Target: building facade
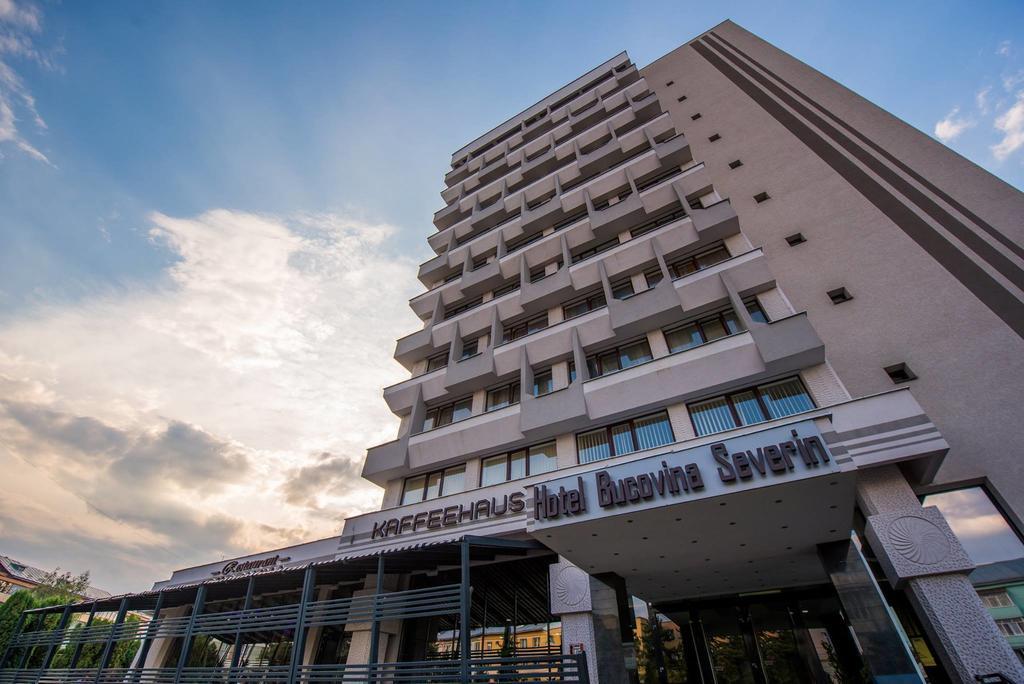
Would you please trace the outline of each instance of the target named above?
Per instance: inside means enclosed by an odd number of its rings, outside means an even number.
[[[409,302],[424,327],[398,340],[395,356],[411,377],[384,390],[384,399],[401,421],[397,440],[368,449],[362,476],[385,489],[381,511],[347,519],[339,537],[177,572],[150,592],[66,610],[154,610],[146,633],[109,632],[107,643],[136,638],[142,643],[135,667],[152,681],[315,681],[882,682],[1024,681],[1024,668],[971,583],[976,568],[1023,557],[1024,472],[1018,393],[1024,382],[1024,195],[909,126],[730,21],[725,22],[641,69],[619,54],[454,152],[429,243],[436,255],[418,269],[426,291]],[[4,661],[12,677],[48,669],[53,651],[73,647],[51,612],[29,615]],[[485,648],[508,627],[557,626],[559,649]]]

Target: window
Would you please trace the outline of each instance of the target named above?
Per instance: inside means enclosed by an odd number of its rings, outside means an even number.
[[[572,256],[572,263],[577,263],[618,246],[620,243],[618,237],[615,237],[588,249],[582,251]]]
[[[446,351],[427,358],[427,365],[425,373],[429,373],[447,366],[449,353],[446,349]]]
[[[462,352],[459,361],[465,360],[479,354],[479,342],[480,338],[475,338],[471,340],[463,340],[462,345]]]
[[[497,298],[504,295],[517,290],[520,288],[520,278],[517,276],[493,291],[493,298]]]
[[[486,411],[497,410],[511,405],[518,404],[520,400],[520,385],[518,381],[488,390],[486,397]]]
[[[761,323],[769,323],[770,321],[766,314],[761,307],[757,299],[755,298],[744,302],[747,310],[753,321]]]
[[[687,256],[675,261],[669,265],[669,269],[674,278],[679,278],[711,266],[726,260],[730,258],[730,254],[724,245],[718,245],[702,252]]]
[[[721,135],[716,133],[708,137],[709,142],[715,142],[721,139]]]
[[[984,606],[988,608],[994,608],[1013,607],[1013,603],[1009,595],[1006,590],[1000,589],[999,590],[979,591],[979,596]]]
[[[587,358],[588,369],[591,379],[607,374],[626,369],[653,359],[648,340],[644,338],[633,343],[610,349],[593,355]]]
[[[488,263],[490,255],[483,255],[474,259],[472,263],[472,270],[474,271],[480,269]]]
[[[444,318],[446,320],[458,315],[463,312],[478,306],[483,302],[482,297],[476,297],[460,304],[451,306],[446,308]]]
[[[489,457],[482,459],[481,470],[481,487],[553,471],[557,466],[556,448],[555,441],[533,446],[508,453]]]
[[[523,337],[548,327],[548,317],[546,312],[542,314],[529,319],[509,324],[503,329],[503,343],[507,343]]]
[[[1024,636],[1024,618],[1016,617],[1015,618],[999,619],[995,621],[1000,631],[1003,635],[1008,637],[1015,636]]]
[[[682,102],[686,100],[687,98],[687,96],[686,95],[682,95],[677,98],[677,102]]]
[[[729,335],[743,331],[739,321],[733,310],[728,310],[668,329],[664,331],[666,342],[671,353],[687,350]]]
[[[1024,545],[1005,517],[982,487],[974,486],[925,496],[922,502],[923,506],[936,506],[942,513],[975,565],[982,565],[1024,557]]]
[[[627,278],[611,284],[612,297],[619,300],[627,299],[635,294],[631,279]]]
[[[639,179],[636,181],[637,191],[642,192],[671,178],[681,174],[682,170],[678,165],[644,179]]]
[[[799,232],[790,235],[785,237],[785,240],[790,247],[795,246],[806,242],[806,238]]]
[[[852,295],[843,287],[828,291],[827,295],[833,304],[835,305],[852,300]]]
[[[669,81],[666,83],[666,87],[671,87],[673,84],[674,86],[674,81]]]
[[[743,164],[741,160],[737,159],[729,163],[729,168],[734,170],[742,166],[743,166]]]
[[[770,199],[770,195],[766,192],[761,192],[754,196],[755,203],[762,203]]]
[[[692,404],[688,408],[697,436],[703,436],[743,426],[780,418],[813,409],[815,405],[798,378],[792,378]]]
[[[630,233],[631,238],[636,238],[653,231],[665,225],[686,217],[686,212],[682,209],[678,209],[673,211],[666,213],[644,224],[637,228],[632,229]]]
[[[461,492],[465,490],[465,464],[438,471],[405,479],[401,504],[403,505],[433,499],[442,496]]]
[[[443,281],[445,283],[447,283],[457,279],[462,276],[462,268],[460,267],[457,269],[452,271],[446,275]]]
[[[603,292],[599,291],[570,302],[563,306],[563,317],[567,320],[576,317],[605,306],[606,302]]]
[[[661,412],[606,427],[577,434],[577,445],[579,463],[587,463],[615,456],[665,445],[673,442],[674,438],[667,413]]]
[[[691,120],[695,121],[700,119],[702,115],[700,113],[696,113],[690,117],[692,119]]]
[[[531,269],[529,274],[531,283],[537,282],[548,276],[547,269],[548,264],[544,264]],[[556,270],[562,266],[562,261],[560,259],[556,261]]]
[[[451,403],[428,409],[424,421],[423,431],[429,430],[463,420],[472,415],[472,397],[467,397]]]
[[[536,648],[540,647],[540,642],[541,640],[539,636],[535,636],[533,637],[532,638],[532,645],[535,649]]]
[[[917,378],[916,374],[914,374],[906,363],[900,363],[883,368],[894,384],[899,384],[908,382]]]
[[[648,288],[653,288],[663,280],[663,274],[659,266],[644,272],[644,277]]]
[[[539,397],[550,393],[554,391],[553,380],[553,376],[550,368],[543,371],[535,372],[533,386],[533,395]]]

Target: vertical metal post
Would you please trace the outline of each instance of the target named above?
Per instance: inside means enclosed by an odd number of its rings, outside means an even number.
[[[100,681],[103,671],[109,664],[118,630],[123,623],[127,612],[127,596],[121,600],[114,622],[110,627],[110,633],[107,638],[97,669],[96,682]]]
[[[378,561],[376,575],[375,593],[372,602],[372,616],[369,651],[369,658],[368,671],[371,681],[375,674],[379,657],[379,641],[380,623],[379,619],[381,595],[383,594],[384,566],[385,568],[384,553],[378,554]]]
[[[460,604],[460,683],[469,684],[470,680],[471,608],[470,561],[470,552],[469,541],[464,538],[461,543]]]
[[[23,652],[21,656],[17,667],[19,670],[24,668],[34,647],[28,646],[23,647]],[[45,612],[41,612],[36,614],[42,619],[40,620],[45,620]]]
[[[0,670],[6,665],[7,660],[13,649],[12,645],[20,635],[28,614],[27,611],[22,611],[11,634],[2,656],[0,656]]]
[[[242,634],[241,630],[244,613],[252,608],[253,596],[256,576],[250,576],[248,580],[246,594],[243,606],[243,616],[240,617],[235,637],[230,667],[232,671],[239,666],[241,656]]]
[[[202,584],[197,588],[196,597],[186,630],[175,673],[174,682],[176,684],[180,681],[183,670],[189,658],[191,649],[195,624],[203,609],[207,589],[206,585]]]
[[[307,606],[313,597],[313,593],[315,589],[315,568],[311,566],[306,568],[304,576],[303,587],[300,598],[300,603],[298,608],[294,632],[290,674],[288,680],[289,684],[294,684],[297,680],[300,669],[303,663],[305,646],[305,630],[304,625]]]
[[[163,591],[157,593],[157,598],[153,613],[149,623],[146,628],[141,647],[136,659],[137,666],[134,681],[138,682],[141,678],[152,642],[156,633],[159,629],[159,619],[164,597]]]
[[[73,653],[68,666],[69,669],[75,669],[80,658],[83,646],[82,638],[79,634],[79,637],[76,641]],[[90,611],[89,616],[85,625],[82,629],[87,629],[91,627],[95,618],[97,603],[93,601]],[[75,632],[70,632],[71,636],[74,637]]]
[[[65,629],[71,614],[71,604],[64,607],[61,617],[51,637],[51,643],[48,644],[46,652],[40,666],[40,672],[49,668],[56,650],[57,645],[62,641],[61,631]]]

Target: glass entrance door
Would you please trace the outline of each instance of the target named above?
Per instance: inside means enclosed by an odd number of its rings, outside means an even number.
[[[660,612],[679,627],[680,658],[665,658],[668,669],[666,681],[672,684],[679,681],[707,684],[854,684],[870,681],[858,648],[839,603],[830,587],[810,589],[663,606]],[[678,673],[673,672],[672,662],[678,662]]]

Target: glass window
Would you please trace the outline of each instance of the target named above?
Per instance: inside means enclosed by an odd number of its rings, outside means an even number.
[[[1015,636],[1024,636],[1024,618],[1016,617],[1014,618],[1002,619],[996,620],[996,624],[1003,635],[1008,637]]]
[[[729,334],[723,321],[718,317],[706,319],[701,321],[701,326],[703,330],[705,341],[708,342],[724,337]]]
[[[747,425],[784,417],[813,409],[814,404],[798,378],[791,378],[786,380],[768,384],[690,405],[689,410],[697,435],[702,436],[734,428],[738,425]]]
[[[616,299],[621,300],[626,299],[634,294],[633,285],[631,280],[628,279],[612,284],[612,296]]]
[[[623,347],[619,351],[619,363],[621,370],[652,360],[652,354],[647,340],[645,339],[633,344]]]
[[[468,418],[472,415],[472,397],[468,397],[453,404],[451,422],[456,422]]]
[[[486,486],[500,483],[506,481],[507,477],[507,459],[506,455],[501,455],[483,459],[482,463],[481,486]]]
[[[582,433],[577,436],[578,458],[581,463],[587,463],[607,458],[612,455],[609,442],[607,429],[600,429]]]
[[[446,367],[448,363],[448,353],[447,351],[442,354],[436,355],[428,359],[426,372],[431,372],[438,369]]]
[[[467,341],[465,339],[463,342],[462,354],[460,360],[463,360],[478,354],[479,338]]]
[[[587,463],[639,450],[657,447],[673,442],[674,438],[667,413],[661,412],[599,429],[577,434],[577,449],[579,462]]]
[[[761,307],[758,301],[756,299],[746,302],[746,308],[751,317],[755,322],[768,323],[769,319]]]
[[[732,310],[727,312],[723,313],[721,319],[729,335],[730,334],[735,334],[741,332],[743,329],[738,318]]]
[[[472,415],[472,397],[466,397],[454,403],[434,408],[428,409],[425,416],[423,427],[423,431],[426,431],[468,418]]]
[[[520,399],[520,392],[519,383],[517,382],[512,384],[489,390],[487,391],[486,408],[487,411],[497,410],[511,405],[518,404]]]
[[[402,499],[402,505],[418,502],[423,500],[424,486],[426,480],[426,476],[420,476],[410,478],[406,480]]]
[[[433,499],[440,496],[441,488],[442,473],[432,473],[427,476],[425,496],[425,499]]]
[[[703,344],[703,338],[699,328],[696,323],[692,323],[679,328],[665,332],[665,337],[669,350],[673,353],[686,350]]]
[[[606,302],[603,292],[599,292],[587,296],[575,301],[568,303],[563,306],[564,319],[568,319],[582,315],[598,308],[605,306]]]
[[[759,387],[758,390],[771,419],[775,419],[791,415],[812,409],[814,405],[800,381],[794,378]]]
[[[658,269],[650,270],[644,273],[646,283],[649,289],[654,287],[663,280],[663,274],[659,267]]]
[[[545,371],[536,373],[534,379],[533,392],[534,396],[542,396],[550,393],[554,390],[553,383],[553,379],[551,370],[547,370]]]
[[[1006,590],[1001,590],[984,591],[978,592],[982,602],[988,608],[1012,607],[1013,604]]]
[[[723,261],[731,257],[725,246],[720,245],[696,255],[684,257],[670,264],[669,269],[675,278],[678,278],[698,271]]]
[[[518,479],[527,476],[527,459],[525,451],[520,450],[509,454],[509,467],[510,479]]]
[[[465,464],[446,469],[444,472],[442,490],[443,495],[455,494],[464,491],[465,487]]]
[[[927,495],[923,500],[924,506],[936,506],[941,511],[974,563],[980,565],[1024,557],[1024,545],[1013,529],[982,487],[978,486]]]
[[[728,402],[724,396],[706,401],[691,405],[689,410],[697,435],[702,436],[735,428],[737,425],[729,406]]]
[[[535,475],[555,470],[557,466],[556,450],[554,441],[545,444],[532,447],[529,450],[529,457],[528,466],[530,475]]]
[[[724,247],[696,256],[695,259],[698,269],[704,269],[728,259],[730,254],[728,252]]]

